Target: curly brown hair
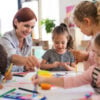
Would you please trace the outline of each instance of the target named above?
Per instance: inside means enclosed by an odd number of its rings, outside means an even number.
[[[5,72],[7,68],[7,53],[3,46],[0,44],[0,73],[4,75]]]

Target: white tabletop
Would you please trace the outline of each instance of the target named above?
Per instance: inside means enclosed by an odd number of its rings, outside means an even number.
[[[86,86],[82,86],[77,88],[65,89],[58,87],[53,87],[49,90],[42,90],[39,86],[38,90],[39,92],[47,97],[47,100],[78,100],[79,98],[84,97],[84,95],[90,92],[94,92],[91,86],[89,85],[84,85]],[[34,73],[30,72],[32,73],[27,74],[26,76],[22,78],[23,77],[13,77],[13,79],[4,84],[4,89],[0,90],[0,95],[14,88],[19,89],[17,88],[21,87],[32,90],[33,88],[33,84],[31,82],[31,78],[33,74],[34,76]],[[73,76],[79,74],[81,73],[76,73],[78,74],[71,72],[70,72],[66,75],[69,76]],[[62,74],[66,74],[61,72],[60,72]],[[2,98],[0,98],[0,100],[2,100]],[[22,90],[17,90],[20,91]]]

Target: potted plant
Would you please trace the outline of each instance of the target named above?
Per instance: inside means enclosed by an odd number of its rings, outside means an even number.
[[[46,19],[44,19],[40,21],[40,25],[44,25],[45,27],[45,29],[47,33],[51,33],[54,27],[55,27],[55,23],[53,22],[56,21],[48,18]]]

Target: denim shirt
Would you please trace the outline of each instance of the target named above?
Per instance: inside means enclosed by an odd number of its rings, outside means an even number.
[[[31,53],[32,41],[31,34],[29,35],[25,38],[25,42],[23,47],[21,50],[19,47],[19,42],[17,37],[16,34],[15,30],[11,30],[13,31],[6,32],[3,36],[3,37],[0,38],[0,44],[2,44],[6,50],[6,52],[7,50],[9,61],[10,59],[13,54],[17,54],[23,56],[29,56]],[[24,66],[13,66],[13,67],[12,71],[15,72],[23,72],[24,70]]]

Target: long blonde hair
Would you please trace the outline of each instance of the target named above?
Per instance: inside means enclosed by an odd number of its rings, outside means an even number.
[[[95,2],[89,1],[83,1],[79,3],[74,10],[74,18],[75,18],[81,22],[85,19],[83,18],[87,18],[85,17],[91,18],[94,23],[99,24],[100,22],[100,2],[99,1]]]

